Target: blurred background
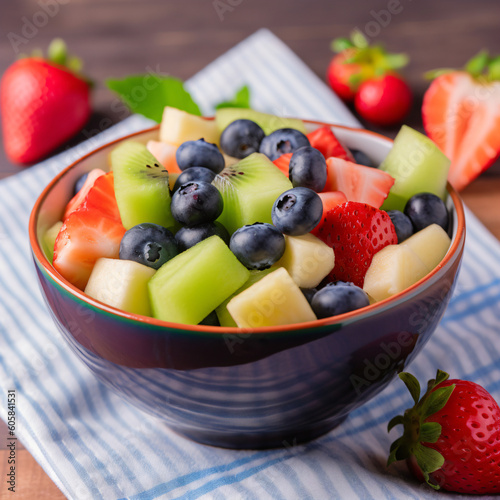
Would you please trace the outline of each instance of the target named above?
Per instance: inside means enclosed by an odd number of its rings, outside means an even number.
[[[429,84],[423,77],[423,73],[431,69],[444,67],[459,68],[482,48],[488,48],[494,54],[500,53],[500,2],[496,0],[363,0],[292,0],[0,0],[0,75],[4,72],[20,53],[30,53],[37,48],[46,49],[52,38],[61,37],[67,42],[70,51],[84,60],[84,71],[95,83],[92,100],[93,114],[85,129],[61,149],[75,144],[125,118],[127,113],[122,106],[116,107],[116,96],[103,84],[106,79],[147,72],[151,69],[186,80],[217,57],[261,27],[269,28],[291,48],[324,82],[327,67],[333,55],[329,47],[332,39],[348,35],[355,27],[369,35],[371,42],[383,43],[390,52],[406,52],[411,60],[403,72],[415,95],[412,109],[405,123],[422,131],[421,106],[423,94]],[[500,235],[500,220],[492,206],[500,191],[500,166],[499,161],[463,192],[465,201],[495,235]],[[27,498],[59,498],[57,489],[26,451],[20,458],[24,464],[19,482],[24,482]],[[9,163],[0,144],[0,178],[16,173],[21,168]],[[369,128],[393,137],[400,127],[383,129],[364,124]],[[0,472],[6,464],[6,460],[0,460]],[[1,422],[0,437],[5,430]]]

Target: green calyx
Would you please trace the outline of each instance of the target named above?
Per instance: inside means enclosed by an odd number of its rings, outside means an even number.
[[[438,369],[436,378],[429,381],[424,395],[420,399],[421,389],[418,380],[411,374],[402,371],[399,376],[408,389],[415,403],[413,407],[405,411],[404,415],[395,416],[388,424],[388,433],[396,426],[401,424],[404,428],[403,435],[394,441],[391,446],[387,466],[391,465],[394,461],[405,460],[414,456],[427,483],[436,490],[440,487],[431,483],[428,475],[442,467],[444,463],[444,457],[437,451],[424,445],[423,443],[435,443],[440,438],[442,427],[438,422],[426,422],[427,418],[439,411],[446,405],[455,387],[452,385],[436,389],[437,386],[448,379],[450,375]]]
[[[463,70],[470,74],[474,78],[486,83],[496,81],[500,81],[500,56],[490,56],[487,50],[482,50],[465,64]],[[424,75],[425,79],[432,80],[444,74],[455,72],[456,70],[452,68],[444,68],[427,71]]]
[[[392,54],[387,52],[383,46],[379,44],[371,46],[365,36],[358,30],[354,30],[351,34],[349,38],[343,37],[334,39],[331,43],[331,50],[338,53],[347,50],[352,49],[352,55],[342,62],[345,64],[357,63],[371,68],[373,74],[377,76],[382,76],[389,72],[393,72],[404,67],[408,64],[409,60],[408,56],[402,53],[398,54]]]

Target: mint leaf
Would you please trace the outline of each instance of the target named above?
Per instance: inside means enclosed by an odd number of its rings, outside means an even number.
[[[215,106],[215,109],[228,108],[250,108],[250,92],[248,87],[249,86],[245,85],[239,89],[231,100],[220,103]]]
[[[198,106],[184,87],[182,80],[172,77],[165,77],[152,73],[148,73],[143,75],[133,75],[120,80],[116,79],[108,79],[106,82],[107,87],[118,94],[122,101],[126,103],[133,112],[141,114],[159,123],[161,122],[163,111],[166,106],[171,106],[195,115],[201,116],[201,112]]]

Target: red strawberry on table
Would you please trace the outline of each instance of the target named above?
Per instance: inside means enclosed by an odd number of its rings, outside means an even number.
[[[422,110],[423,123],[427,134],[451,161],[448,179],[456,189],[461,190],[491,165],[500,154],[500,62],[500,58],[493,58],[482,52],[468,63],[464,70],[444,70],[431,73],[438,74],[424,95]]]
[[[55,40],[49,49],[49,60],[38,57],[27,57],[19,60],[10,66],[4,74],[0,83],[0,105],[2,117],[3,138],[7,156],[12,162],[20,164],[30,164],[43,158],[78,132],[86,124],[91,112],[89,97],[89,83],[69,68],[79,66],[79,61],[74,58],[67,60],[64,43],[60,40]]]
[[[473,382],[461,380],[448,380],[449,374],[438,370],[435,379],[429,381],[426,392],[420,400],[420,386],[416,378],[410,374],[404,372],[399,375],[408,388],[415,402],[415,406],[405,411],[404,415],[395,416],[389,423],[388,430],[399,424],[404,425],[404,434],[392,444],[388,465],[399,460],[407,460],[410,470],[421,480],[425,480],[432,488],[462,493],[479,494],[500,494],[500,408],[494,399],[484,388]]]
[[[329,276],[330,281],[343,281],[352,282],[359,287],[363,287],[365,275],[375,254],[387,245],[398,243],[395,229],[389,216],[385,212],[366,204],[349,201],[333,208],[324,215],[312,233],[335,250],[335,265]]]

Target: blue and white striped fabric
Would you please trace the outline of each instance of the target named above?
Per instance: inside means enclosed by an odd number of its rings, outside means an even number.
[[[336,430],[307,445],[267,451],[236,451],[213,448],[193,443],[171,432],[161,423],[123,402],[98,381],[74,356],[59,336],[40,295],[32,264],[27,236],[28,216],[35,199],[54,174],[78,157],[98,145],[150,125],[144,118],[134,116],[88,142],[0,183],[0,385],[2,393],[1,418],[6,419],[6,396],[8,390],[16,389],[17,435],[67,497],[73,499],[274,499],[403,499],[438,498],[439,494],[412,481],[404,465],[385,466],[389,446],[395,436],[386,434],[387,421],[410,405],[410,398],[401,382],[395,382],[369,403],[355,412]],[[500,400],[500,245],[472,214],[468,213],[468,238],[460,279],[453,299],[439,328],[410,368],[422,382],[434,374],[438,367],[481,384]],[[318,78],[284,45],[268,31],[261,30],[228,52],[190,80],[188,86],[205,113],[211,114],[214,103],[231,96],[242,83],[251,86],[253,107],[271,112],[354,125],[359,124]]]

